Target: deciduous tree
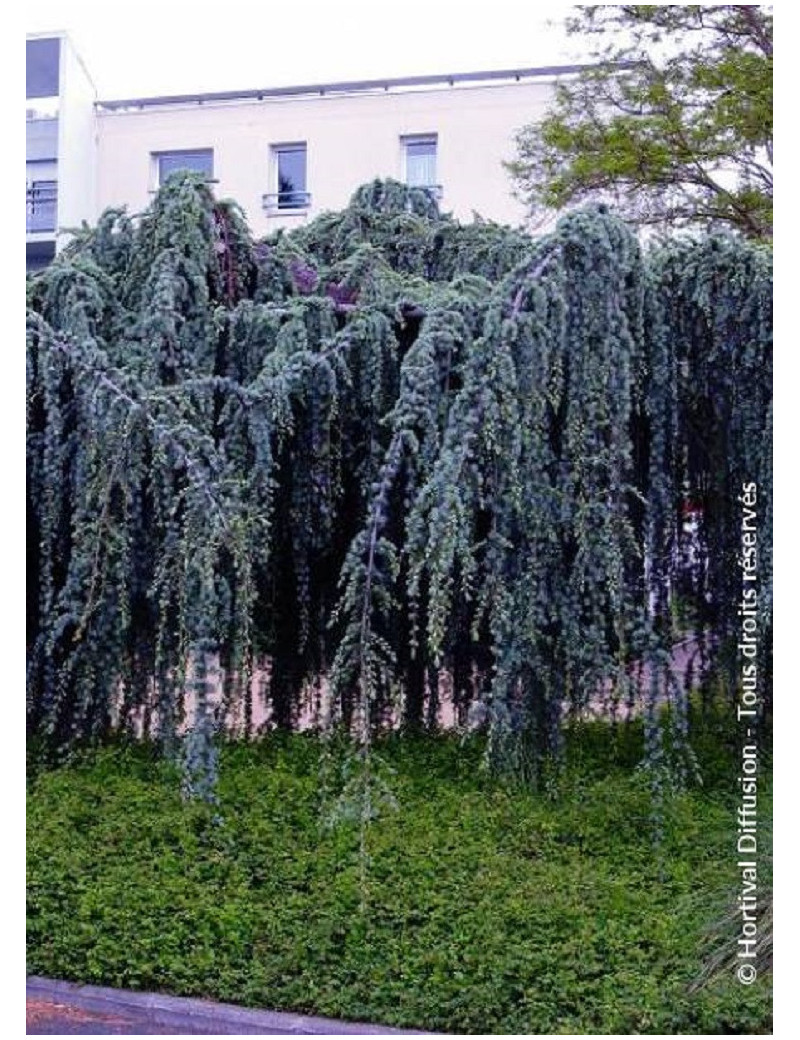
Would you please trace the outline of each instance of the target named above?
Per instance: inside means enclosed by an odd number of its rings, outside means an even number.
[[[518,135],[518,156],[510,165],[521,195],[536,214],[595,199],[612,200],[616,209],[634,224],[659,228],[680,226],[729,227],[758,240],[772,237],[772,51],[773,21],[771,7],[752,5],[578,5],[567,23],[568,32],[593,47],[596,63],[560,84],[554,104],[542,119],[525,127]]]

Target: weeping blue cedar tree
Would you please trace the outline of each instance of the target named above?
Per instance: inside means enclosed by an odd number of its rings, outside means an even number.
[[[601,207],[571,214],[540,239],[490,223],[458,224],[420,190],[381,180],[358,189],[345,211],[325,214],[298,230],[254,242],[235,203],[216,201],[200,177],[181,175],[170,178],[141,219],[112,209],[29,283],[27,334],[28,586],[28,728],[33,747],[52,757],[120,730],[155,738],[174,753],[182,732],[186,790],[213,801],[214,738],[226,711],[235,708],[252,728],[253,674],[268,667],[271,725],[291,730],[302,720],[308,683],[327,676],[332,717],[359,740],[367,774],[371,736],[390,726],[434,727],[445,686],[462,725],[476,706],[488,729],[487,762],[499,773],[535,783],[561,755],[565,719],[602,697],[612,707],[640,693],[646,664],[644,761],[654,778],[686,779],[692,767],[686,686],[669,666],[678,604],[700,647],[687,681],[708,693],[719,676],[734,696],[741,484],[758,481],[763,705],[769,711],[771,605],[771,255],[766,248],[724,235],[673,241],[644,252],[624,224]],[[358,811],[366,820],[382,799],[366,789]],[[682,521],[688,505],[701,520],[691,536]],[[667,730],[658,720],[664,703],[671,705]]]

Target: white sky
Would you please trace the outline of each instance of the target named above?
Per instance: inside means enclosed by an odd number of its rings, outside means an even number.
[[[134,2],[130,0],[29,0],[21,16],[26,32],[65,30],[71,35],[102,99],[275,86],[340,80],[547,65],[575,60],[575,41],[567,41],[559,26],[571,5],[518,0],[483,0],[479,3],[438,0],[227,0],[211,4],[173,0]]]

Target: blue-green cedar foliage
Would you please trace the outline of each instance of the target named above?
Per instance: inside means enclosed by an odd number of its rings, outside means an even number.
[[[35,745],[54,753],[125,727],[175,744],[190,690],[196,707],[184,745],[187,785],[206,798],[219,712],[208,695],[212,683],[250,720],[253,672],[269,660],[269,701],[275,726],[297,726],[308,680],[329,675],[333,717],[366,741],[380,727],[431,725],[445,677],[461,723],[471,711],[488,726],[488,757],[494,768],[534,780],[559,753],[563,717],[602,695],[617,703],[646,686],[648,764],[682,773],[688,764],[686,690],[670,669],[668,650],[679,623],[696,631],[701,651],[692,682],[728,673],[737,627],[742,482],[759,482],[762,647],[768,647],[771,618],[771,256],[766,249],[729,236],[676,241],[644,253],[626,225],[600,207],[569,215],[540,240],[490,223],[459,225],[418,189],[377,181],[358,190],[344,212],[325,214],[299,230],[255,243],[234,203],[216,201],[198,177],[172,177],[140,220],[110,210],[28,286],[28,722]],[[701,509],[699,530],[689,546],[682,519],[687,506]],[[671,739],[656,724],[659,703],[673,703]]]

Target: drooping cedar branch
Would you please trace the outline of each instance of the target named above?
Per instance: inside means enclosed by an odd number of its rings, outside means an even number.
[[[28,718],[31,737],[50,750],[142,725],[170,743],[191,700],[188,776],[201,788],[217,721],[209,694],[215,682],[249,720],[252,673],[263,669],[273,724],[292,728],[308,716],[303,687],[321,675],[329,677],[339,718],[353,726],[421,725],[449,681],[460,717],[477,701],[489,725],[489,757],[497,767],[532,776],[558,748],[564,713],[631,690],[635,661],[649,668],[651,722],[662,697],[673,699],[678,737],[685,741],[686,706],[666,654],[679,622],[703,647],[695,682],[722,666],[735,643],[742,484],[758,484],[759,614],[766,649],[771,618],[771,264],[768,250],[727,236],[675,242],[643,254],[625,225],[600,208],[570,215],[541,240],[485,222],[464,226],[439,213],[426,192],[386,181],[360,188],[346,210],[256,244],[235,205],[216,202],[198,177],[171,178],[138,223],[111,211],[29,284],[28,363]],[[662,754],[652,727],[648,754]]]

